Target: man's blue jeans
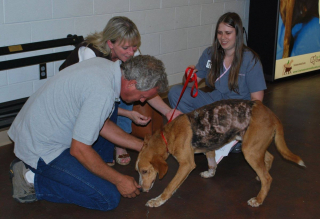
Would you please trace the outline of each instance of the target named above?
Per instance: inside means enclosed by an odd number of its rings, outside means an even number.
[[[67,203],[74,204],[91,209],[95,209],[105,211],[113,209],[118,206],[121,196],[115,185],[97,176],[89,171],[74,157],[70,153],[70,149],[66,149],[64,152],[47,165],[40,157],[37,168],[32,170],[35,174],[35,181],[34,183],[37,199],[60,203]],[[112,162],[113,160],[114,144],[99,136],[98,140],[94,143],[93,147],[105,162]],[[116,123],[117,113],[117,106],[113,114],[110,119]]]

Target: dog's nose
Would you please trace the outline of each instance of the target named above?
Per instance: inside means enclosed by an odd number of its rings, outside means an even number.
[[[142,192],[143,192],[142,186],[140,189],[139,187],[139,191]]]

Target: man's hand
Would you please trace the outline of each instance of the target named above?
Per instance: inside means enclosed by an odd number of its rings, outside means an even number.
[[[147,117],[143,115],[136,111],[131,111],[129,118],[137,125],[145,125],[149,123],[151,119],[151,117]]]
[[[172,118],[173,119],[174,119],[181,114],[183,114],[181,111],[177,110],[175,112],[174,111],[174,110],[175,109],[171,109],[170,111],[165,114],[167,115],[165,115],[168,120],[169,121],[173,113],[173,111],[174,113],[174,114]]]
[[[140,194],[139,188],[140,187],[133,177],[121,174],[106,164],[95,150],[90,146],[82,143],[72,138],[71,148],[70,149],[70,154],[76,158],[84,167],[94,174],[105,180],[109,181],[115,185],[122,196],[126,197],[131,198],[135,197]]]
[[[141,186],[133,179],[135,178],[125,175],[122,176],[119,181],[115,184],[118,190],[123,197],[129,198],[133,198],[140,194],[139,188],[141,188]]]

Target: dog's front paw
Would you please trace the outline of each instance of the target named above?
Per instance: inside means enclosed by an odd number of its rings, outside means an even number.
[[[158,207],[165,203],[166,201],[167,200],[162,200],[160,196],[157,197],[152,199],[150,199],[146,204],[146,206],[151,207]]]
[[[256,198],[255,196],[253,199],[252,197],[249,201],[248,199],[248,205],[252,206],[253,207],[260,207],[258,206],[262,204],[263,203],[259,203]]]
[[[201,177],[206,178],[210,178],[214,176],[216,171],[214,170],[216,169],[208,169],[210,170],[206,171],[200,173]]]

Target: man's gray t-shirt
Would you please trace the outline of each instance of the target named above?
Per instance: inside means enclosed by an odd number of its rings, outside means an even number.
[[[87,145],[92,145],[97,138],[102,127],[105,121],[113,112],[114,102],[119,98],[121,82],[121,73],[119,61],[115,62],[110,61],[103,58],[92,58],[69,67],[58,73],[52,78],[47,81],[42,87],[31,96],[18,114],[8,132],[8,134],[15,143],[14,151],[16,156],[32,167],[36,169],[39,158],[42,158],[46,163],[50,162],[61,154],[65,149],[70,148],[71,144],[72,138]]]

